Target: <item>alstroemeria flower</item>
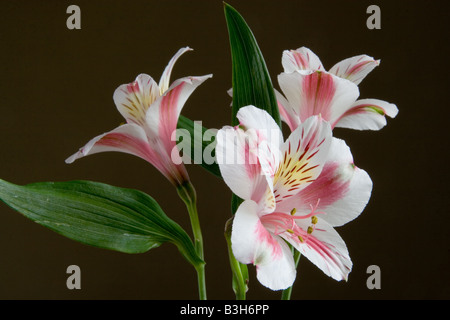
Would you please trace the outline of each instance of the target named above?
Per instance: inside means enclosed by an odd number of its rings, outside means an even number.
[[[196,77],[184,77],[173,82],[169,88],[170,77],[174,64],[181,55],[191,49],[187,47],[181,49],[174,55],[165,69],[160,79],[159,84],[154,81],[152,77],[146,74],[139,74],[133,83],[120,85],[114,92],[113,99],[118,110],[125,119],[126,123],[108,132],[95,137],[77,152],[66,160],[68,164],[82,157],[100,152],[113,151],[128,153],[140,157],[153,165],[175,185],[180,185],[189,179],[186,169],[181,160],[176,146],[176,142],[172,135],[176,129],[179,116],[186,101],[193,91],[211,75]]]
[[[241,124],[236,127],[223,127],[217,134],[216,154],[220,169],[225,182],[235,194],[244,200],[236,212],[233,220],[231,240],[234,256],[242,263],[256,265],[258,280],[264,285],[273,290],[285,289],[293,284],[296,276],[296,269],[289,243],[329,276],[337,280],[346,279],[353,266],[345,244],[333,227],[348,222],[361,213],[370,196],[372,183],[367,173],[355,166],[349,149],[343,140],[333,138],[330,125],[318,116],[309,117],[295,129],[284,142],[279,128],[267,112],[252,106],[240,108],[237,116]]]
[[[292,131],[302,122],[311,116],[320,114],[323,118],[331,123],[332,128],[341,127],[362,130],[378,130],[386,125],[386,115],[392,118],[399,112],[395,105],[378,99],[365,99],[357,100],[359,96],[358,84],[381,62],[366,55],[361,55],[346,59],[333,66],[329,71],[325,70],[319,58],[310,49],[303,47],[296,50],[283,51],[282,62],[285,71],[278,76],[278,81],[284,96],[276,91],[281,116]]]

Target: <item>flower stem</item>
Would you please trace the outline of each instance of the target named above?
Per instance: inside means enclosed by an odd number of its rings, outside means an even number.
[[[188,181],[177,188],[178,194],[185,204],[187,208],[189,215],[192,229],[194,237],[194,245],[196,252],[200,259],[204,260],[203,239],[197,209],[197,205],[196,192],[192,184]],[[206,300],[207,298],[206,290],[205,267],[205,262],[194,267],[197,272],[198,280],[199,300]]]
[[[293,286],[292,284],[292,286],[284,290],[283,290],[281,298],[281,300],[290,300],[292,292]],[[300,261],[301,254],[300,252],[292,248],[293,251],[295,264],[296,268],[298,267],[299,259]]]
[[[227,221],[224,234],[226,239],[228,248],[230,265],[232,270],[233,289],[235,293],[236,300],[246,300],[246,293],[248,288],[247,284],[248,278],[247,266],[242,264],[236,260],[232,251],[231,242],[231,229],[232,219]]]

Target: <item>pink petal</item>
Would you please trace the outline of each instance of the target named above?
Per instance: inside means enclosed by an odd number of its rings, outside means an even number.
[[[340,226],[356,218],[362,212],[370,198],[372,187],[372,181],[366,172],[354,165],[352,156],[350,150],[343,140],[333,138],[331,144],[327,162],[318,178],[308,186],[300,191],[298,194],[284,201],[277,206],[277,211],[288,212],[295,208],[298,215],[308,215],[313,207],[315,211],[324,213],[319,216],[333,226]]]
[[[282,57],[282,64],[284,68],[284,72],[288,73],[292,72],[296,70],[303,70],[324,71],[323,65],[317,55],[315,54],[309,49],[305,47],[301,47],[296,50],[284,50]]]
[[[182,109],[187,100],[196,88],[213,75],[206,75],[208,76],[196,77],[187,77],[176,80],[164,94],[164,95],[157,99],[152,106],[148,110],[146,116],[146,127],[147,133],[151,139],[159,139],[165,147],[166,150],[169,154],[175,145],[175,141],[173,141],[172,136],[173,132],[176,130],[179,116]]]
[[[351,105],[355,102],[359,95],[358,87],[354,83],[325,72],[312,72],[298,71],[290,73],[283,73],[278,76],[279,84],[287,100],[296,114],[298,114],[301,122],[314,115],[321,115],[322,118],[332,123],[342,115],[347,109]]]
[[[352,263],[345,243],[339,235],[329,224],[319,217],[318,216],[318,221],[311,234],[308,234],[302,237],[302,241],[294,241],[290,238],[286,239],[304,256],[307,258],[327,275],[338,281],[343,280],[347,280],[352,267]],[[297,221],[298,226],[304,230],[307,230],[311,225],[311,220],[307,219],[301,219]]]
[[[346,110],[339,117],[335,119],[333,125],[336,127],[348,128],[362,130],[378,130],[386,125],[386,115],[393,118],[397,115],[398,111],[397,107],[393,104],[377,99],[361,99],[348,106]]]
[[[157,157],[153,150],[149,147],[146,135],[143,129],[139,126],[135,124],[125,124],[111,131],[98,136],[92,139],[81,149],[66,160],[66,163],[71,163],[80,158],[96,153],[114,151],[128,153],[139,157],[151,163],[156,162]]]
[[[354,57],[343,60],[332,67],[329,72],[334,74],[342,78],[347,79],[353,82],[358,85],[373,69],[379,65],[380,60],[374,60],[373,58],[366,55],[360,55]]]
[[[189,179],[183,164],[175,165],[172,161],[169,155],[158,147],[157,142],[150,144],[144,129],[140,126],[133,123],[120,126],[111,131],[98,136],[92,139],[81,149],[66,160],[66,163],[71,163],[80,158],[93,154],[103,152],[121,152],[131,154],[145,160],[154,166],[174,184],[179,184]]]
[[[273,290],[280,290],[289,287],[294,281],[296,272],[292,254],[287,245],[278,237],[272,235],[269,231],[265,229],[258,216],[258,204],[249,200],[243,202],[238,209],[234,217],[231,240],[233,253],[237,260],[245,264],[253,264],[257,266],[257,279],[264,285]]]

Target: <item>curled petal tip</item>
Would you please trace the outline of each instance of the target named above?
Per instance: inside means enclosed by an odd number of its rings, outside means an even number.
[[[180,53],[184,53],[190,51],[194,51],[194,49],[188,46],[184,46],[186,47],[182,47],[177,51]]]
[[[214,77],[213,76],[212,74],[206,74],[208,75],[200,76],[191,76],[186,78],[189,83],[194,84],[192,83],[198,82],[202,83],[203,82],[210,78]]]
[[[390,103],[388,108],[386,108],[385,112],[389,117],[394,118],[396,117],[399,111],[397,106],[394,104]]]
[[[66,159],[65,162],[66,164],[70,164],[74,162],[77,158],[78,152],[74,154]]]

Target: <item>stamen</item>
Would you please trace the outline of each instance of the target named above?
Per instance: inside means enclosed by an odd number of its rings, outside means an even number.
[[[323,212],[312,212],[306,215],[300,216],[295,216],[292,218],[297,219],[306,219],[321,213],[325,213]]]
[[[311,216],[311,224],[306,230],[299,227],[295,221],[297,219],[301,219],[306,218],[303,216],[299,217],[295,216],[296,208],[291,209],[291,214],[277,212],[262,216],[260,219],[264,226],[272,230],[271,232],[275,235],[280,235],[283,237],[287,237],[296,241],[303,244],[309,241],[309,237],[315,230],[316,224],[318,223],[318,219],[315,215]]]
[[[320,201],[320,197],[319,199],[318,197],[316,205],[315,206],[314,208],[310,203],[311,210],[312,212],[316,212],[315,211],[319,205]]]

